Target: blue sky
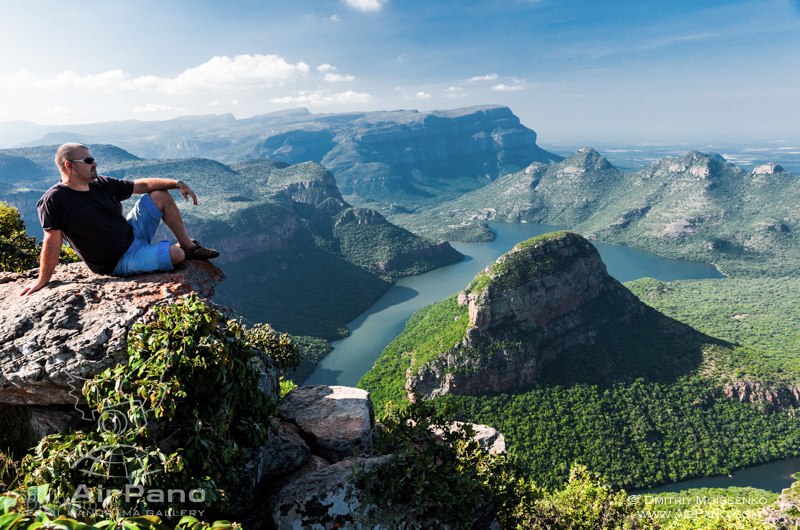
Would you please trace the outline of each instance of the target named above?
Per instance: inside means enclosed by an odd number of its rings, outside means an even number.
[[[0,26],[1,121],[21,120],[61,124],[130,119],[151,120],[190,114],[234,113],[239,118],[303,105],[313,112],[395,109],[442,109],[489,103],[509,105],[527,126],[539,132],[540,142],[696,142],[800,139],[800,0],[713,1],[442,0],[299,0],[295,1],[111,0],[64,2],[36,0],[6,3]]]

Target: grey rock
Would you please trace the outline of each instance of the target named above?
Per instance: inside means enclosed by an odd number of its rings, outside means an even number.
[[[272,477],[289,475],[300,469],[311,458],[311,452],[308,446],[301,436],[298,429],[295,425],[278,419],[275,423],[277,428],[277,433],[271,433],[267,443],[259,450],[259,471],[256,483],[260,482],[266,477]]]
[[[367,472],[389,461],[390,455],[369,458],[360,458],[339,462],[313,473],[306,475],[283,488],[278,495],[272,515],[276,530],[285,530],[372,529],[372,530],[450,528],[450,526],[432,519],[420,520],[415,517],[409,506],[378,506],[371,501],[364,491],[359,488],[354,473]]]
[[[83,381],[123,360],[127,347],[126,339],[128,331],[153,305],[175,301],[182,295],[194,291],[205,297],[212,296],[215,285],[225,276],[211,263],[189,262],[185,268],[174,272],[151,274],[127,278],[116,278],[94,275],[82,263],[60,266],[49,285],[39,291],[23,298],[19,294],[35,277],[36,271],[21,273],[0,273],[0,404],[49,405],[76,404]]]
[[[279,404],[279,417],[298,425],[314,453],[322,456],[333,463],[352,456],[356,453],[369,453],[372,449],[372,430],[374,426],[374,415],[372,403],[367,391],[350,387],[317,385],[294,388]]]

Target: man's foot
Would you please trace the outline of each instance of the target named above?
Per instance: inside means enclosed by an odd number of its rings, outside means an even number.
[[[217,250],[204,247],[195,240],[191,241],[196,245],[188,249],[181,247],[184,251],[186,260],[207,260],[215,258],[219,256],[219,252]]]

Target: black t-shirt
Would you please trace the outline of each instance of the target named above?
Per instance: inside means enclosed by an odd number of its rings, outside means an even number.
[[[69,244],[92,271],[101,274],[112,274],[119,260],[133,241],[133,230],[123,215],[121,202],[131,196],[133,191],[133,181],[100,176],[90,182],[88,191],[76,191],[60,183],[50,188],[42,197],[37,204],[40,222],[44,230],[61,230]]]

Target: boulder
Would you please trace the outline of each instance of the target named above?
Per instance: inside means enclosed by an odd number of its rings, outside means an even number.
[[[278,419],[273,422],[278,432],[271,433],[265,445],[261,447],[258,453],[256,473],[253,477],[253,485],[260,483],[262,479],[290,475],[304,466],[311,456],[311,451],[299,432],[298,428],[292,424]]]
[[[0,404],[33,405],[75,405],[83,381],[124,359],[128,331],[153,305],[173,302],[183,295],[194,291],[204,297],[211,297],[216,284],[225,277],[220,270],[208,262],[189,262],[177,271],[120,278],[94,275],[82,262],[58,267],[52,281],[43,289],[28,296],[18,296],[24,287],[36,278],[36,270],[20,273],[0,273]]]
[[[282,489],[272,513],[273,521],[277,530],[299,530],[360,529],[369,528],[373,530],[396,529],[451,528],[439,521],[417,519],[409,506],[398,506],[376,505],[358,485],[358,473],[369,471],[389,460],[391,455],[345,460],[299,478]]]
[[[460,428],[464,425],[470,425],[474,433],[472,438],[477,441],[481,448],[485,450],[490,454],[496,455],[506,453],[505,437],[498,430],[488,425],[476,424],[466,424],[462,422],[455,421],[450,424],[449,431],[452,432]],[[433,430],[436,435],[441,436],[444,434],[443,430],[438,428]]]
[[[315,385],[295,388],[279,403],[279,415],[284,419],[297,425],[303,433],[313,452],[332,462],[338,462],[357,453],[369,453],[372,449],[372,432],[374,425],[373,406],[367,391],[351,387]]]

